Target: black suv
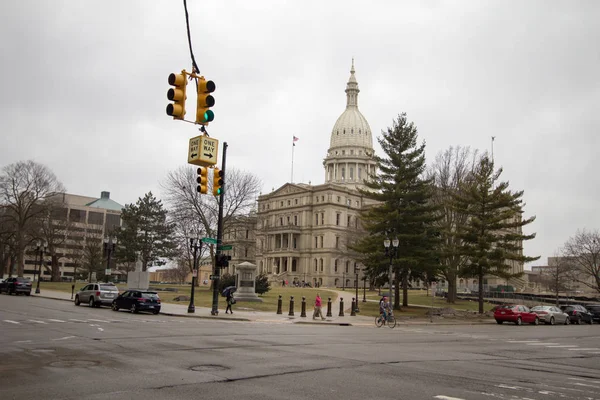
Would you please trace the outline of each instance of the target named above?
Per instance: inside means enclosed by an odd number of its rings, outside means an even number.
[[[586,308],[591,314],[592,312],[592,319],[597,322],[600,322],[600,304],[589,304],[591,305],[587,305]]]
[[[590,324],[593,324],[592,314],[584,307],[580,305],[564,305],[560,307],[562,311],[568,314],[570,319],[571,323],[581,324],[581,322],[586,322]]]
[[[22,293],[29,296],[31,293],[32,284],[30,278],[16,277],[8,277],[5,281],[0,283],[0,294],[4,291],[8,294],[17,294]]]

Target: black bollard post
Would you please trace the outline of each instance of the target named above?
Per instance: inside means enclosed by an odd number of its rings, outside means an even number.
[[[76,285],[72,284],[72,288],[71,299],[73,299],[74,294],[74,290],[75,286]]]
[[[302,297],[301,310],[301,317],[306,317],[306,301],[305,296]]]
[[[277,310],[276,314],[282,314],[282,295],[279,295],[278,301]]]
[[[329,296],[327,306],[327,317],[332,317],[332,306],[331,299]]]
[[[340,303],[339,316],[343,317],[344,315],[344,307],[343,298],[340,298]]]
[[[290,298],[289,313],[288,315],[290,316],[294,316],[294,298],[292,295]]]
[[[356,316],[356,307],[355,298],[353,297],[352,299],[351,312],[350,316]]]

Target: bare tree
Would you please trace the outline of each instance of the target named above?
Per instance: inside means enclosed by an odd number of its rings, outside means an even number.
[[[573,265],[569,260],[562,257],[561,258],[557,253],[549,262],[548,268],[544,270],[545,280],[549,288],[555,295],[555,301],[557,308],[559,305],[559,292],[568,290],[567,282],[573,279],[575,270],[574,270]]]
[[[31,161],[21,161],[4,167],[0,176],[0,205],[5,208],[4,216],[14,226],[14,234],[15,252],[17,260],[17,276],[23,276],[24,266],[24,252],[26,247],[34,239],[31,233],[33,221],[46,213],[46,200],[60,192],[64,192],[65,188],[57,179],[53,172],[45,166]]]
[[[165,192],[165,202],[169,207],[174,219],[178,225],[184,224],[188,227],[178,226],[180,241],[186,238],[189,233],[203,234],[216,239],[217,233],[218,205],[219,198],[211,195],[200,195],[197,191],[197,176],[196,167],[182,166],[168,174],[166,180],[160,184]],[[225,194],[223,216],[223,222],[226,226],[230,218],[237,215],[246,215],[253,209],[262,184],[255,175],[232,168],[227,168],[224,186]],[[213,183],[209,182],[209,193],[212,193],[211,187]],[[211,246],[211,257],[214,257],[214,251]],[[191,254],[188,259],[192,259]]]
[[[432,198],[433,203],[437,205],[443,217],[434,223],[441,233],[440,266],[440,272],[448,283],[448,293],[447,300],[450,304],[455,302],[457,292],[456,283],[459,271],[467,263],[468,257],[461,252],[463,241],[458,233],[460,228],[468,222],[468,215],[460,210],[453,206],[453,195],[459,192],[466,182],[470,179],[477,164],[479,156],[477,151],[473,151],[468,147],[450,147],[450,148],[442,152],[438,153],[433,164],[427,169],[428,178],[433,180],[435,188]]]
[[[598,230],[590,232],[583,230],[578,230],[574,236],[568,239],[564,246],[563,255],[572,266],[574,270],[572,275],[574,280],[600,293],[600,234]]]
[[[48,244],[48,249],[47,253],[51,258],[51,264],[50,268],[51,274],[51,281],[55,282],[60,280],[60,266],[59,261],[60,257],[60,253],[64,248],[65,243],[73,228],[73,224],[69,219],[67,215],[68,208],[64,205],[57,195],[56,198],[47,200],[48,205],[47,212],[42,218],[38,225],[41,229],[40,234],[41,238]]]
[[[187,277],[190,272],[188,265],[184,262],[177,262],[175,266],[171,268],[162,271],[164,274],[166,280],[170,282],[176,282],[180,284],[184,284]]]
[[[87,274],[88,283],[92,281],[93,274],[102,271],[104,262],[103,239],[101,234],[88,231],[84,234],[84,241],[74,258],[80,263],[82,268]]]

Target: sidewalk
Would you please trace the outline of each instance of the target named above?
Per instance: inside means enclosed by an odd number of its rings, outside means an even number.
[[[313,307],[307,298],[306,317],[301,317],[301,299],[296,301],[294,309],[294,316],[289,316],[289,301],[284,299],[282,307],[282,314],[276,314],[276,309],[271,312],[252,311],[244,310],[243,302],[236,305],[234,314],[225,314],[221,308],[216,316],[211,315],[211,308],[195,306],[195,313],[187,313],[188,304],[162,303],[161,314],[178,317],[193,318],[216,319],[226,321],[239,321],[263,323],[290,323],[324,325],[359,326],[374,326],[374,317],[360,315],[350,316],[352,296],[348,296],[349,292],[335,291],[338,295],[337,299],[332,302],[332,317],[326,317],[325,321],[312,319]],[[434,318],[432,323],[429,318],[409,318],[398,316],[398,326],[407,325],[447,325],[493,323],[494,319],[454,320]],[[47,290],[43,290],[40,294],[31,293],[31,296],[72,302],[71,294],[66,292]],[[339,298],[344,298],[344,316],[339,316]],[[323,312],[327,313],[327,299],[324,298]],[[224,306],[224,298],[220,305]]]

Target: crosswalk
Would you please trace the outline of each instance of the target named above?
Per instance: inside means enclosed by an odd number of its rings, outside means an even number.
[[[128,323],[135,322],[160,324],[173,323],[173,320],[157,319],[153,318],[145,319],[141,318],[121,319],[96,319],[92,318],[86,319],[79,319],[71,318],[67,319],[41,318],[35,319],[6,319],[0,321],[2,324],[13,325],[39,325],[62,324],[70,324],[79,323],[83,324],[92,323],[104,323],[108,324],[121,323]],[[185,323],[185,320],[174,320],[179,323]]]

